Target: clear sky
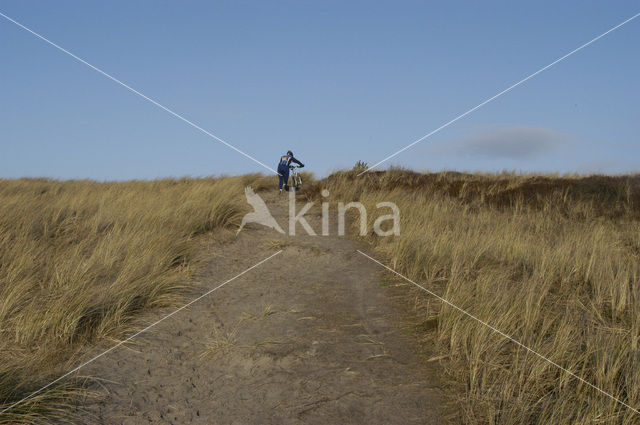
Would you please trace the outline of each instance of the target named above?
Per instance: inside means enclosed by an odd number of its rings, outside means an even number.
[[[281,153],[290,148],[318,177],[363,160],[371,165],[640,11],[639,1],[313,1],[63,1],[1,0],[0,11],[274,168]],[[0,177],[39,176],[104,180],[230,174],[267,171],[254,163],[0,17]],[[640,170],[640,22],[640,17],[386,163],[422,170],[496,170],[621,173]]]

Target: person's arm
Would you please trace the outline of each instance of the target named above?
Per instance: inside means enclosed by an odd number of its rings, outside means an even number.
[[[292,155],[290,163],[291,162],[297,163],[300,167],[304,167],[304,164],[302,163],[294,157]]]

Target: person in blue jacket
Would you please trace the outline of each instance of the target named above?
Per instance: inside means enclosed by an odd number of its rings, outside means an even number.
[[[278,166],[277,170],[279,174],[279,188],[282,193],[283,187],[287,186],[290,171],[289,166],[291,162],[298,164],[300,167],[304,167],[304,164],[302,163],[293,156],[293,153],[290,149],[286,154],[281,157]]]

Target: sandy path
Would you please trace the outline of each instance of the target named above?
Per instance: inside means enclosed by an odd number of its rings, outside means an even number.
[[[204,280],[204,288],[213,288],[281,248],[282,253],[138,337],[136,343],[114,351],[87,367],[84,373],[105,379],[105,396],[99,403],[89,407],[97,422],[109,424],[171,423],[234,424],[431,424],[440,422],[438,412],[440,393],[412,337],[400,327],[403,303],[395,299],[401,289],[382,286],[380,268],[356,252],[361,247],[351,240],[334,236],[285,236],[257,225],[251,225],[227,243],[210,242],[205,249],[210,261]],[[263,195],[276,219],[284,226],[287,221],[285,196]],[[313,227],[319,229],[319,218],[307,215]],[[158,311],[149,321],[162,316]]]

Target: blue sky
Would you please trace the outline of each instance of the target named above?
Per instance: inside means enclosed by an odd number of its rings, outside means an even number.
[[[615,25],[640,12],[637,1],[441,2],[284,1],[280,2],[212,1],[57,1],[2,0],[0,11],[274,168],[279,156],[289,148],[319,176],[362,160],[373,164]],[[40,176],[105,180],[173,176],[195,176],[262,172],[266,170],[0,17],[0,177]],[[640,170],[640,21],[639,17],[628,24],[386,163],[421,170],[495,170],[620,173]]]

